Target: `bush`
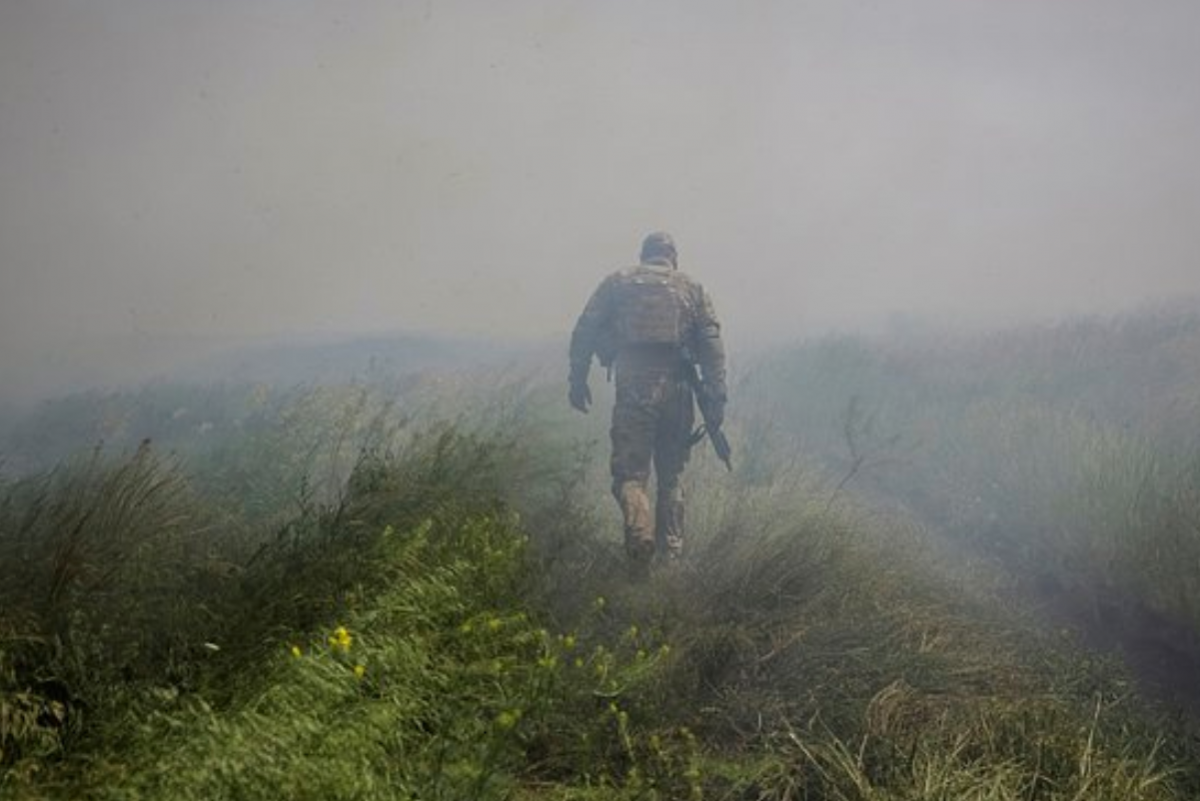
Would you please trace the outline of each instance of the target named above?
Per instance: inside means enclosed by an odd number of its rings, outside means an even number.
[[[212,522],[200,508],[175,464],[159,459],[147,443],[130,456],[110,461],[99,454],[11,485],[0,502],[0,666],[0,681],[9,715],[26,720],[26,726],[10,726],[3,762],[9,763],[83,733],[85,718],[119,715],[128,700],[147,687],[184,687],[193,682],[221,620],[219,602],[227,581],[212,547],[217,538],[206,534]],[[28,730],[28,710],[37,709],[32,731],[40,745],[32,750],[12,746],[13,731]]]

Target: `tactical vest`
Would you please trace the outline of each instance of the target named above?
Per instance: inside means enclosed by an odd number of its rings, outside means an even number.
[[[687,328],[689,306],[683,281],[677,273],[643,267],[635,268],[622,275],[615,285],[615,331],[617,348],[642,345],[679,345],[683,343]]]

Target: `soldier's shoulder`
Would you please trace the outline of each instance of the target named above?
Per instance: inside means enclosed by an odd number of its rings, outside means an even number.
[[[685,288],[690,292],[703,294],[703,288],[701,283],[695,278],[686,272],[676,269],[672,274],[673,279],[677,285]]]
[[[622,271],[618,270],[605,275],[597,285],[595,291],[596,294],[604,294],[611,290],[614,285],[620,283]]]
[[[611,273],[608,280],[618,281],[619,280],[626,280],[635,277],[646,270],[643,265],[633,265],[621,268]]]
[[[680,281],[692,285],[700,286],[700,282],[689,273],[681,269],[677,269],[672,272]]]
[[[656,283],[665,281],[670,285],[689,294],[703,294],[703,288],[700,282],[685,272],[675,268],[666,268],[653,265],[639,264],[616,270],[607,277],[604,283],[610,285],[617,285],[635,283],[642,283],[646,280],[651,280]]]

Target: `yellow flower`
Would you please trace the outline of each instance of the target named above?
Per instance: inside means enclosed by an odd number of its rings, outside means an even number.
[[[575,647],[576,643],[576,639],[574,635],[567,635],[563,641],[563,645],[566,650],[571,650]]]
[[[349,650],[353,641],[353,637],[344,626],[339,626],[329,638],[329,643],[332,648],[347,651]]]
[[[298,658],[302,656],[301,648],[297,645],[292,645],[290,649],[292,656]]]
[[[353,669],[355,676],[360,679],[364,677],[366,670],[365,666],[361,664],[356,664]]]

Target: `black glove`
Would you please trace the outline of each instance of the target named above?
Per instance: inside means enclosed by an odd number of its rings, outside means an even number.
[[[580,381],[574,380],[570,382],[568,397],[571,406],[575,409],[583,413],[587,413],[589,407],[592,403],[592,398],[588,384],[586,380]]]

